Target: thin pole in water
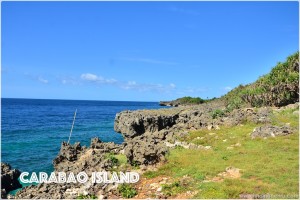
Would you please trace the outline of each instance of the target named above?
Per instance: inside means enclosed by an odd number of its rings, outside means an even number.
[[[74,115],[73,121],[70,133],[68,141],[68,145],[69,144],[72,132],[74,125],[75,120],[77,111],[77,110],[76,108]]]

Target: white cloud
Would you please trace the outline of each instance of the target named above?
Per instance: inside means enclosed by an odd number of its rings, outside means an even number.
[[[38,81],[43,82],[41,83],[47,84],[48,82],[49,81],[45,79],[40,76],[38,77]]]
[[[86,74],[81,74],[80,78],[85,81],[89,81],[98,83],[102,83],[113,84],[118,82],[117,80],[113,79],[106,79],[100,76],[98,76],[94,74],[88,73],[84,73]]]
[[[131,90],[136,90],[142,92],[150,91],[155,92],[165,93],[169,93],[176,90],[176,86],[174,83],[166,84],[167,85],[162,84],[146,83],[138,83],[135,81],[127,81],[129,82],[121,83],[119,85],[122,89]]]
[[[80,77],[81,82],[83,83],[87,81],[92,83],[96,85],[106,84],[107,85],[112,85],[119,88],[126,90],[133,90],[141,92],[150,92],[169,93],[173,92],[177,93],[190,95],[192,93],[196,95],[200,95],[199,94],[207,91],[207,88],[200,88],[202,87],[196,88],[191,87],[183,88],[177,88],[176,84],[174,83],[165,84],[153,83],[140,83],[134,80],[126,81],[120,81],[112,78],[110,79],[94,74],[90,73],[82,73]],[[69,83],[65,80],[61,80],[63,84]]]
[[[136,82],[134,81],[128,81],[128,85],[132,85],[130,86],[135,85],[136,85]]]
[[[88,73],[84,74],[81,75],[81,79],[89,81],[96,81],[102,78],[100,77],[99,77],[96,75]]]
[[[75,80],[77,79],[71,78],[64,78],[60,80],[62,82],[60,83],[67,85],[65,84],[78,85],[79,83],[79,81]]]
[[[176,85],[173,83],[171,83],[170,86],[172,88],[176,88]]]

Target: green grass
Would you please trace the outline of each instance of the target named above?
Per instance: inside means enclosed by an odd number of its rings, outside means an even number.
[[[112,162],[112,168],[109,169],[109,171],[115,172],[126,171],[127,169],[130,165],[127,161],[127,157],[126,156],[122,154],[106,153],[104,157]]]
[[[126,165],[127,163],[127,157],[123,154],[118,154],[113,156],[118,160],[120,166],[121,165]]]
[[[127,184],[122,184],[118,186],[118,190],[120,194],[121,194],[123,198],[133,198],[136,194],[137,196],[137,192],[131,185]]]
[[[286,109],[280,112],[274,112],[272,119],[272,124],[275,125],[281,126],[287,124],[285,123],[289,123],[292,128],[297,129],[299,125],[299,124],[298,120],[299,116],[292,113],[295,111],[300,109],[298,108],[296,109]]]
[[[174,196],[185,191],[186,191],[186,187],[178,181],[173,182],[175,183],[167,184],[163,184],[162,186],[162,190],[163,194],[166,194],[164,195],[171,197],[169,196]]]
[[[299,116],[292,114],[293,109],[288,109],[279,113],[274,113],[272,120],[273,125],[283,125],[288,122],[294,130],[293,134],[265,139],[251,139],[250,134],[258,124],[246,123],[242,126],[228,127],[223,127],[219,130],[210,131],[208,130],[194,131],[182,140],[206,146],[212,146],[212,150],[175,149],[171,150],[167,158],[168,162],[156,171],[144,173],[144,176],[149,178],[161,175],[169,176],[179,180],[184,176],[188,176],[192,178],[193,185],[193,190],[197,190],[198,192],[195,198],[239,198],[243,194],[261,194],[284,195],[294,195],[299,193],[298,187],[299,177]],[[215,177],[219,173],[224,171],[228,166],[232,166],[241,169],[242,177],[237,179],[226,179],[222,182],[203,182],[204,179],[209,179]],[[228,150],[227,148],[238,143],[241,145]],[[208,134],[212,132],[216,134]]]

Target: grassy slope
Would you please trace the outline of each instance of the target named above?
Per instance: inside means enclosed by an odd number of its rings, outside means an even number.
[[[144,175],[150,178],[161,175],[167,175],[179,180],[186,175],[192,178],[188,187],[177,185],[172,191],[170,195],[174,195],[185,190],[199,191],[195,198],[239,198],[241,194],[261,194],[284,195],[294,195],[299,193],[298,187],[299,175],[298,171],[299,167],[299,143],[298,139],[299,135],[298,131],[299,121],[299,117],[292,114],[293,110],[290,109],[279,113],[274,113],[273,122],[274,125],[282,125],[288,122],[295,130],[293,134],[286,136],[264,139],[250,139],[249,135],[255,127],[259,125],[246,122],[243,126],[227,127],[221,127],[221,129],[213,131],[215,135],[208,135],[212,131],[204,130],[191,132],[188,137],[182,140],[199,144],[213,146],[212,150],[205,151],[201,150],[181,149],[175,149],[171,151],[167,158],[168,162],[155,172],[149,172]],[[242,177],[237,179],[226,179],[222,182],[203,182],[204,179],[209,179],[224,171],[228,166],[232,166],[241,169]],[[227,150],[228,147],[237,143],[241,143],[241,147],[235,147],[231,150]],[[196,137],[204,137],[200,140]]]
[[[227,103],[228,110],[241,107],[245,104],[249,104],[254,107],[269,106],[281,106],[285,105],[299,101],[299,52],[297,52],[287,58],[286,61],[282,63],[280,62],[272,69],[270,73],[260,77],[257,81],[251,84],[245,85],[246,86],[241,85],[231,91],[222,97]]]

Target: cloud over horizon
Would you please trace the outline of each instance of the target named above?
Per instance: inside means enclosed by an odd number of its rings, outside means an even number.
[[[178,88],[176,84],[174,83],[165,84],[155,83],[140,83],[134,80],[124,81],[117,80],[113,78],[105,78],[101,76],[91,73],[84,73],[80,75],[80,81],[87,82],[89,82],[96,85],[111,85],[124,90],[134,90],[140,92],[152,92],[165,93],[169,93],[173,92],[175,94],[187,95],[191,95],[192,94],[197,96],[200,93],[207,92],[208,90],[207,88],[203,87],[194,87]]]
[[[94,74],[88,73],[84,73],[86,74],[81,74],[80,78],[85,81],[95,82],[98,83],[113,84],[117,82],[117,80],[113,79],[106,79],[101,76],[98,76]]]
[[[140,92],[148,91],[165,92],[169,92],[172,90],[176,88],[176,86],[173,82],[167,85],[152,83],[139,83],[133,80],[127,81],[120,81],[112,78],[108,79],[98,75],[90,73],[84,73],[80,75],[80,80],[93,83],[99,85],[103,84],[112,85],[122,89],[129,90],[136,90]]]

